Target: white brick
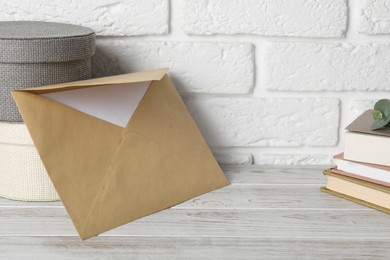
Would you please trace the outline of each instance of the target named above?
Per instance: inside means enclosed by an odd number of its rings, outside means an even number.
[[[265,84],[266,88],[270,90],[291,91],[334,91],[357,90],[361,91],[384,90],[390,90],[390,48],[390,44],[384,43],[317,43],[279,42],[273,42],[266,45],[266,50],[264,70]]]
[[[299,166],[306,165],[329,165],[329,166],[333,164],[332,155],[307,154],[264,154],[256,158],[256,164],[265,165],[301,165]]]
[[[249,165],[253,163],[253,158],[251,154],[249,153],[235,153],[219,152],[215,152],[213,153],[217,161],[220,165]]]
[[[89,27],[93,29],[100,35],[137,35],[164,34],[168,32],[169,14],[169,0],[85,0],[81,1],[43,0],[36,1],[24,0],[13,1],[5,0],[0,0],[0,20],[31,20],[59,22],[77,24]]]
[[[209,145],[214,146],[331,146],[337,144],[338,138],[339,106],[339,100],[331,98],[193,98],[185,101],[188,107]]]
[[[117,39],[113,40],[100,40],[97,42],[99,55],[100,59],[94,59],[93,65],[94,75],[105,74],[106,69],[110,67],[117,67],[122,73],[165,67],[170,67],[170,74],[180,92],[223,93],[247,93],[252,90],[254,82],[254,64],[253,49],[251,44],[241,43],[219,43],[215,42],[211,43],[201,42],[136,42],[129,40],[124,40]],[[99,72],[102,68],[105,70]]]
[[[359,116],[365,111],[369,109],[373,109],[375,104],[375,102],[379,100],[379,97],[378,99],[374,99],[356,100],[352,100],[348,113],[348,120],[349,124],[351,122]]]
[[[251,34],[281,36],[314,37],[342,37],[345,35],[347,20],[347,0],[331,0],[323,1],[301,0],[195,0],[186,0],[182,1],[182,29],[189,34]]]
[[[390,33],[390,0],[360,0],[360,8],[361,6],[359,21],[359,32],[366,34],[386,34]]]

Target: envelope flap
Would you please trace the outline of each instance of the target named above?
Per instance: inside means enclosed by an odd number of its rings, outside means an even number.
[[[28,88],[16,91],[33,93],[34,94],[41,94],[61,91],[77,89],[85,88],[89,87],[105,85],[110,85],[128,83],[142,82],[146,81],[161,80],[163,76],[167,73],[168,69],[166,68],[160,68],[162,69],[125,74],[114,76],[98,78],[87,80],[78,81],[45,86],[41,87]]]

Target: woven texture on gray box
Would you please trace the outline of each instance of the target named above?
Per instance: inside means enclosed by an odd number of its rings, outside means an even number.
[[[66,82],[89,79],[91,76],[91,57],[95,51],[95,33],[91,29],[84,27],[75,25],[56,23],[29,21],[18,21],[14,22],[0,22],[0,71],[1,75],[0,82],[0,121],[9,122],[21,122],[22,119],[12,97],[11,92],[18,89],[48,85]]]
[[[69,62],[51,63],[21,64],[6,64],[0,63],[0,84],[0,121],[11,122],[21,122],[22,119],[15,103],[12,97],[12,91],[18,89],[68,82],[87,79],[91,78],[91,63],[89,58],[85,60],[78,60]]]
[[[94,54],[95,48],[95,33],[90,29],[85,27],[73,25],[57,23],[39,22],[27,22],[20,21],[16,22],[0,22],[0,63],[29,63],[52,62],[60,62],[84,59],[90,58]]]

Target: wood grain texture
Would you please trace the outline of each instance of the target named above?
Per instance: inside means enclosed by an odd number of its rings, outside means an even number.
[[[3,249],[0,253],[1,259],[38,259],[42,260],[69,259],[81,259],[85,260],[100,259],[387,259],[385,255],[390,255],[390,242],[383,240],[341,239],[340,240],[328,239],[283,239],[232,237],[181,238],[171,237],[96,237],[81,243],[78,237],[0,237],[0,244]]]
[[[228,166],[222,167],[226,175],[231,182],[231,183],[252,184],[265,184],[269,185],[274,184],[287,184],[291,185],[298,184],[317,184],[322,185],[325,183],[326,179],[322,173],[324,169],[329,168],[329,166],[305,167],[296,168],[282,167],[270,167],[260,166],[249,165],[245,166]]]
[[[322,173],[322,169],[312,168],[293,169],[287,168],[272,168],[268,169],[255,166],[245,166],[241,167],[231,166],[224,168],[225,173],[232,185],[223,188],[204,195],[176,206],[176,208],[262,208],[294,207],[306,208],[316,205],[316,208],[330,207],[342,208],[356,208],[355,204],[340,202],[337,198],[332,198],[318,191],[319,185],[323,185],[326,180]],[[24,202],[11,200],[0,198],[0,207],[62,207],[62,202]],[[302,201],[302,194],[308,195]],[[332,199],[341,203],[332,203]]]
[[[279,208],[304,208],[309,210],[318,209],[333,209],[338,210],[361,209],[359,205],[350,202],[346,200],[341,200],[336,197],[327,194],[320,191],[318,185],[262,185],[255,184],[251,185],[232,184],[231,185],[187,201],[174,207],[176,209],[256,209]],[[62,202],[38,203],[33,203],[13,201],[4,199],[0,199],[0,209],[14,207],[24,207],[29,208],[33,207],[50,208],[63,208]],[[304,193],[305,197],[302,196]]]
[[[388,215],[371,209],[366,210],[363,206],[363,210],[347,211],[321,210],[308,211],[304,210],[275,210],[271,209],[263,210],[211,210],[189,209],[168,209],[127,224],[102,234],[102,236],[167,236],[165,235],[186,237],[201,236],[201,237],[214,236],[271,237],[277,238],[286,237],[290,238],[297,237],[301,238],[306,237],[316,238],[327,237],[336,237],[352,238],[362,236],[366,238],[383,238],[390,239],[390,219]],[[0,213],[0,236],[9,236],[13,235],[22,236],[47,235],[69,235],[73,236],[77,235],[66,212],[62,209],[54,208],[35,209],[28,208],[26,209],[2,209]]]
[[[47,203],[29,203],[0,199],[0,259],[161,259],[387,259],[390,252],[390,216],[319,191],[320,186],[325,185],[326,179],[322,174],[322,168],[284,168],[251,166],[223,167],[232,185],[188,201],[184,203],[117,228],[83,242],[79,238],[61,202]]]

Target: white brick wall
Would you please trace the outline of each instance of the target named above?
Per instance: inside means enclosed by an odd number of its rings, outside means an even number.
[[[379,97],[375,99],[362,99],[352,100],[349,108],[348,121],[348,123],[352,122],[353,120],[365,111],[374,107],[376,101],[382,98],[383,97]]]
[[[214,146],[236,146],[240,147],[251,146],[331,146],[337,144],[338,137],[337,124],[339,118],[338,99],[328,98],[190,98],[186,103],[195,120],[199,126],[209,145]]]
[[[183,0],[182,15],[182,29],[191,34],[240,34],[244,33],[249,34],[287,36],[330,37],[339,37],[343,36],[346,30],[347,14],[346,0],[331,0],[323,1],[301,0],[221,0]]]
[[[359,31],[366,34],[386,34],[390,33],[390,0],[361,0],[361,7],[359,19],[360,19],[360,26]]]
[[[0,0],[1,11],[0,20],[32,20],[71,23],[75,23],[92,28],[100,35],[110,35],[114,36],[133,35],[164,34],[168,32],[169,10],[169,0],[86,0],[82,1],[72,0],[38,0],[34,1],[26,0],[19,0],[15,1],[5,0]]]
[[[264,75],[266,88],[270,90],[289,91],[341,91],[356,90],[361,91],[384,90],[390,90],[390,43],[319,43],[285,42],[274,42],[267,44],[266,48],[265,63],[265,71]]]
[[[258,157],[257,164],[266,165],[274,164],[277,165],[307,165],[305,164],[314,165],[328,165],[332,164],[332,156],[330,155],[303,154],[263,154]]]
[[[171,75],[181,93],[189,92],[206,93],[242,94],[249,93],[254,86],[254,55],[252,45],[248,43],[192,42],[159,42],[124,40],[114,39],[116,40],[98,40],[98,52],[117,61],[116,66],[118,66],[123,73],[134,71],[138,71],[163,67],[169,67]],[[109,67],[106,59],[95,59],[94,66],[94,74],[105,74],[104,68]]]
[[[93,60],[93,75],[101,76],[169,66],[171,76],[218,160],[225,164],[329,164],[331,156],[343,150],[343,129],[354,118],[380,98],[390,98],[390,0],[180,0],[54,0],[18,1],[0,0],[0,20],[38,20],[74,23],[91,27],[98,33],[97,53]]]

